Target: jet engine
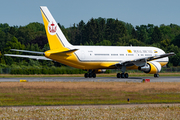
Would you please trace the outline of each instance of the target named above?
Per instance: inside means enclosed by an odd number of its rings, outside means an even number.
[[[140,70],[146,73],[155,74],[160,72],[161,71],[161,67],[160,63],[153,61],[149,62],[144,66],[142,67],[138,67],[138,70]]]

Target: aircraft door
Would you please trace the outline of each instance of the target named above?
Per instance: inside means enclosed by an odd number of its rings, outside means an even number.
[[[84,60],[85,58],[85,53],[82,49],[81,54],[81,59]]]

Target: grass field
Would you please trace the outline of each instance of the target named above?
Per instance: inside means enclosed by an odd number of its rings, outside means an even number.
[[[0,106],[6,106],[41,105],[71,105],[94,104],[123,104],[128,103],[126,99],[130,99],[130,103],[178,103],[180,102],[180,83],[165,83],[161,82],[157,83],[137,83],[131,82],[133,83],[123,82],[23,82],[25,83],[17,82],[0,82]]]
[[[0,119],[64,119],[162,119],[166,120],[173,119],[180,119],[180,106],[178,106],[138,107],[123,108],[115,107],[78,107],[74,108],[62,107],[36,107],[43,105],[79,105],[90,104],[88,105],[97,104],[102,105],[106,104],[110,105],[111,104],[119,105],[123,104],[127,104],[129,105],[139,103],[137,104],[146,103],[180,103],[180,83],[173,82],[169,83],[163,82],[152,83],[116,82],[0,82]],[[33,107],[26,108],[22,107],[1,107],[3,106],[35,106]],[[130,102],[126,101],[129,97]]]

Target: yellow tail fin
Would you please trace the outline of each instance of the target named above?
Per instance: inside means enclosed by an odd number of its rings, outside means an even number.
[[[44,23],[45,28],[49,44],[51,50],[59,49],[64,50],[71,49],[72,46],[67,40],[59,27],[51,14],[46,6],[41,6],[40,9],[41,7],[41,12]]]

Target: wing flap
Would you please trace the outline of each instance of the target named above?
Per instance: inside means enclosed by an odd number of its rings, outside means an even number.
[[[120,65],[125,65],[126,66],[130,64],[133,64],[137,66],[143,66],[149,61],[150,61],[162,58],[167,57],[169,57],[175,55],[175,53],[173,52],[170,53],[162,54],[161,55],[148,57],[142,58],[131,60],[123,61],[116,64],[115,65],[115,66]]]
[[[149,61],[150,61],[154,60],[166,57],[169,57],[175,55],[175,53],[173,52],[169,53],[168,53],[156,56],[150,57],[146,60]]]

